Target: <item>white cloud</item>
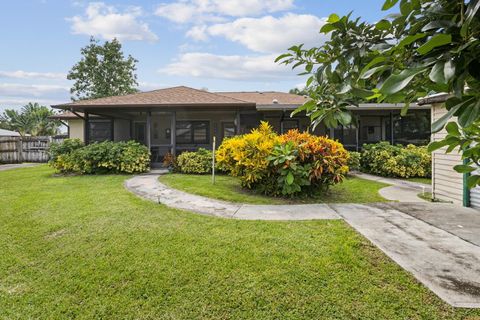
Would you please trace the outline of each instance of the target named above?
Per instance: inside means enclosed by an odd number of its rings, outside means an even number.
[[[312,15],[301,15],[290,13],[278,18],[271,16],[267,16],[259,18],[241,18],[228,23],[215,24],[208,27],[200,26],[195,26],[187,32],[187,36],[199,41],[205,40],[210,36],[221,36],[231,41],[237,42],[254,51],[267,53],[276,52],[285,52],[291,45],[304,43],[306,47],[317,46],[322,42],[326,40],[326,36],[319,33],[320,28],[325,24],[326,19],[317,17]]]
[[[5,83],[0,83],[0,95],[10,97],[22,96],[35,97],[68,96],[69,88],[65,86],[55,85],[45,85],[27,84]]]
[[[113,6],[109,6],[102,2],[91,2],[87,7],[84,16],[76,16],[66,19],[72,23],[71,29],[74,34],[83,34],[102,37],[107,40],[115,38],[122,40],[138,40],[155,41],[159,39],[150,29],[147,23],[142,22],[138,19],[142,14],[141,7],[128,7],[124,12],[120,12]]]
[[[160,5],[155,12],[157,15],[178,23],[186,23],[197,24],[198,22],[215,21],[223,20],[223,17],[228,16],[236,17],[253,16],[269,13],[284,11],[292,8],[294,0],[231,0],[227,1],[223,0],[180,0],[173,3],[165,3]]]
[[[4,71],[0,70],[0,78],[24,79],[47,79],[62,80],[66,80],[66,74],[60,73],[55,73],[47,72],[43,73],[39,72],[29,72],[20,70],[12,71]]]
[[[275,55],[246,56],[234,55],[218,55],[207,53],[200,53],[187,53],[183,54],[175,61],[159,71],[162,73],[178,76],[212,78],[234,80],[249,80],[251,81],[273,79],[272,80],[284,79],[287,77],[295,77],[295,73],[288,67],[274,63]]]

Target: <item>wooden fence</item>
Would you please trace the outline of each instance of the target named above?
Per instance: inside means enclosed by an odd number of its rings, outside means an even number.
[[[0,137],[0,163],[11,163],[34,162],[48,162],[48,148],[52,142],[59,142],[63,141],[64,137],[58,137],[40,136],[30,137]]]

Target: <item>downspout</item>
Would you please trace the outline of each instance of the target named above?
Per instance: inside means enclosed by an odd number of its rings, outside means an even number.
[[[463,206],[466,207],[470,207],[470,190],[467,185],[467,180],[470,175],[470,173],[464,173],[463,176]],[[469,163],[468,159],[464,159],[463,162],[464,165],[466,165]]]

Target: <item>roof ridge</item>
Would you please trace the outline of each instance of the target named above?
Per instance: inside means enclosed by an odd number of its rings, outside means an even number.
[[[220,96],[227,98],[240,102],[246,103],[250,103],[249,101],[241,100],[236,98],[225,96],[215,92],[212,92],[204,90],[193,88],[185,86],[179,86],[177,87],[182,87],[198,91],[204,93],[213,94],[211,95]]]

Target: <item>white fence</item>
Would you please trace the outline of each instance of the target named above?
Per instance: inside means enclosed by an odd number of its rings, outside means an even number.
[[[60,142],[64,140],[64,137],[34,136],[36,137],[0,137],[0,163],[10,163],[33,162],[48,162],[48,148],[52,142]]]

